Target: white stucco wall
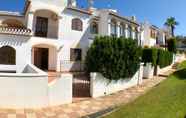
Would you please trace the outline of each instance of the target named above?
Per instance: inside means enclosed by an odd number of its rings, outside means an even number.
[[[72,101],[72,78],[73,78],[71,74],[62,74],[60,78],[55,81],[54,80],[51,84],[50,82],[49,89],[49,101],[50,106],[54,106],[64,104],[71,103]]]
[[[45,4],[48,3],[46,4],[54,5],[60,7],[66,7],[68,2],[68,0],[51,0],[53,1],[49,0],[29,0],[33,2],[33,3],[41,3],[39,4],[43,3]],[[37,5],[38,4],[36,4],[36,5]]]
[[[148,63],[144,65],[143,72],[143,78],[147,78],[148,79],[153,78],[154,74],[154,65],[153,67],[151,63]]]
[[[173,64],[170,65],[166,67],[162,68],[161,69],[158,65],[157,70],[157,75],[162,75],[166,72],[171,69]]]
[[[36,75],[34,78],[33,75],[25,74],[0,74],[0,87],[1,85],[0,94],[0,107],[3,108],[35,108],[44,107],[48,106],[48,92],[47,88],[48,80],[47,75],[45,76]]]
[[[59,57],[58,56],[58,61],[61,62],[70,61],[70,49],[73,48],[78,48],[82,49],[82,60],[84,60],[85,56],[89,46],[90,42],[90,26],[89,28],[90,19],[89,15],[80,13],[75,11],[68,10],[64,10],[64,12],[62,14],[62,20],[61,25],[62,27],[59,27],[62,29],[58,29],[61,31],[61,36],[59,36],[59,43],[62,43],[63,47],[58,53]],[[82,20],[83,24],[83,31],[76,31],[71,29],[71,22],[73,18],[78,18]],[[70,66],[70,63],[66,64],[68,65],[63,65],[62,71],[66,71],[70,70],[73,65],[73,62]],[[68,27],[63,27],[65,26],[67,26]]]
[[[45,73],[40,72],[38,73],[29,73],[25,72],[27,73],[21,74],[0,73],[0,87],[1,85],[0,94],[0,107],[3,108],[40,108],[65,104],[71,103],[72,101],[72,75],[70,74],[64,74],[60,77],[58,78],[56,82],[54,82],[49,85],[48,84],[48,75]],[[28,71],[31,69],[25,69]],[[38,71],[38,69],[35,70]]]
[[[134,86],[138,85],[142,83],[143,67],[143,63],[140,68],[132,78],[121,80],[123,79],[116,81],[110,81],[104,77],[99,73],[91,73],[91,88],[90,92],[92,97],[95,98],[111,94],[121,90],[123,90],[131,87]]]
[[[31,38],[26,36],[22,36],[8,35],[0,34],[0,47],[7,46],[9,46],[15,49],[16,51],[16,70],[19,74],[19,72],[22,72],[23,68],[24,70],[25,65],[31,61],[31,49],[29,45],[28,40]],[[8,68],[5,69],[8,70],[10,69],[10,71],[12,67],[8,67]]]

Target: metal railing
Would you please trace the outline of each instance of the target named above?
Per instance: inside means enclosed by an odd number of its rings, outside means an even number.
[[[63,72],[70,72],[68,71],[73,72],[84,72],[85,70],[84,65],[86,64],[82,61],[74,61],[66,60],[62,60],[60,63],[60,71]]]

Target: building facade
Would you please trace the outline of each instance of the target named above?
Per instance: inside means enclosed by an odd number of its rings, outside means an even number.
[[[161,42],[164,43],[164,33],[158,33],[161,31],[156,27],[151,25],[138,23],[135,17],[125,17],[120,15],[116,10],[108,9],[97,9],[92,7],[93,1],[89,0],[89,7],[86,9],[81,9],[76,6],[76,0],[27,0],[25,5],[24,12],[22,13],[3,11],[0,12],[0,72],[14,72],[21,73],[27,64],[32,64],[41,69],[45,71],[49,71],[66,72],[80,69],[82,63],[85,59],[86,53],[89,47],[93,41],[96,35],[102,35],[131,38],[131,40],[136,40],[138,44],[143,46],[147,45],[150,46],[154,46],[157,44],[157,40],[161,39]]]
[[[160,28],[154,25],[153,25],[146,21],[147,22],[142,23],[141,25],[142,31],[141,33],[142,37],[141,35],[142,46],[147,47],[165,47],[166,45],[166,41],[169,37],[170,39],[170,36],[166,29]]]

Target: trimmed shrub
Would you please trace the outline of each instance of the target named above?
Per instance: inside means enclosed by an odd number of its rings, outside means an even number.
[[[162,50],[164,49],[159,49],[158,52],[158,56],[157,63],[160,67],[161,68],[171,65],[173,61],[173,53],[168,51]]]
[[[142,61],[144,64],[148,63],[152,63],[152,64],[154,67],[157,63],[157,54],[158,52],[156,48],[144,48],[142,52]]]
[[[168,51],[174,53],[178,52],[177,51],[176,42],[176,38],[172,38],[167,40]]]
[[[142,52],[142,62],[144,62],[144,64],[148,63],[152,63],[153,66],[155,66],[159,65],[160,67],[161,68],[171,65],[173,61],[173,53],[162,49],[150,48],[144,48]]]
[[[104,36],[105,37],[100,36],[102,37],[96,37],[93,43],[89,49],[87,53],[85,64],[86,64],[86,70],[89,72],[98,72],[108,79],[113,80],[124,79],[132,77],[137,71],[138,70],[140,65],[141,49],[133,39],[127,39],[122,37],[120,38]]]

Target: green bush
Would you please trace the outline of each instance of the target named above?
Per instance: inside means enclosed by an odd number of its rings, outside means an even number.
[[[169,47],[167,47],[169,52],[176,53],[177,51],[176,42],[176,38],[172,38],[167,40],[167,46]]]
[[[120,38],[104,36],[105,37],[100,36],[102,37],[96,37],[93,43],[89,49],[87,53],[85,64],[86,64],[86,70],[89,72],[98,72],[102,74],[103,74],[103,76],[111,80],[115,80],[128,78],[133,76],[137,71],[139,69],[140,63],[141,49],[133,39],[127,39],[122,37]]]
[[[159,48],[158,53],[157,65],[161,66],[159,67],[161,68],[171,65],[173,61],[173,53],[168,51],[162,50],[164,49],[160,49]]]
[[[148,63],[152,63],[152,64],[154,67],[157,63],[157,54],[158,52],[156,48],[144,48],[142,52],[142,61],[144,64]]]
[[[144,48],[142,52],[142,62],[144,62],[144,64],[148,63],[152,63],[153,66],[155,66],[159,65],[160,67],[161,68],[171,65],[173,60],[173,53],[162,49],[150,48]]]

